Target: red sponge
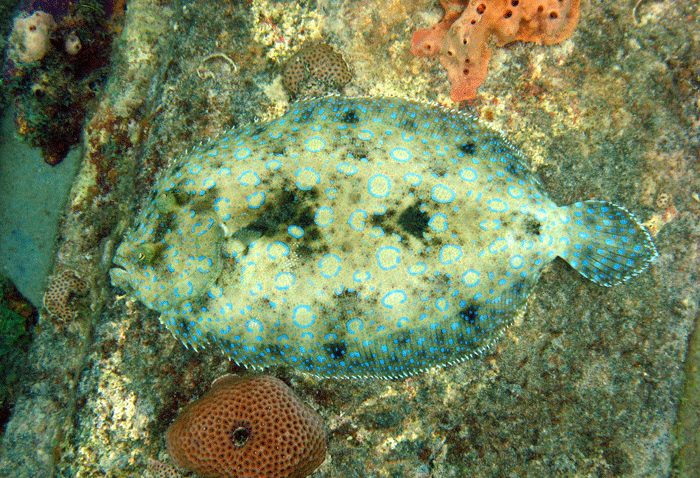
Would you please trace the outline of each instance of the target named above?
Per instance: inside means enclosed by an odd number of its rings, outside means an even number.
[[[210,391],[197,401],[187,406],[165,433],[168,452],[177,466],[205,478],[302,478],[308,476],[324,461],[327,447],[327,435],[321,416],[300,400],[282,381],[270,376],[238,377],[230,375],[215,381]]]

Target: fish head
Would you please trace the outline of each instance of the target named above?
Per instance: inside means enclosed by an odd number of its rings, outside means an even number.
[[[137,216],[135,223],[124,236],[124,240],[118,247],[113,260],[114,266],[109,272],[111,283],[139,299],[149,308],[163,312],[202,295],[215,283],[221,272],[222,263],[221,246],[224,236],[220,220],[206,195],[198,195],[172,184],[157,187],[150,200]]]

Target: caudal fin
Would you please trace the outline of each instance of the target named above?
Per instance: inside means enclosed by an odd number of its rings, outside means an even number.
[[[562,208],[565,212],[564,218],[568,248],[561,255],[571,266],[584,276],[596,283],[605,286],[612,286],[625,281],[643,271],[658,254],[649,234],[634,216],[622,207],[604,201],[584,201]]]

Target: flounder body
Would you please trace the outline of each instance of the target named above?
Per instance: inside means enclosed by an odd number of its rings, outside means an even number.
[[[594,200],[559,208],[544,193],[519,152],[499,134],[472,117],[442,107],[396,98],[346,98],[335,96],[296,102],[282,118],[233,130],[173,163],[117,251],[110,280],[161,314],[162,323],[187,346],[215,345],[237,363],[256,368],[283,363],[320,376],[403,376],[468,358],[485,350],[509,325],[524,306],[542,269],[558,255],[591,281],[609,287],[640,273],[657,254],[650,237],[627,210],[609,203]]]

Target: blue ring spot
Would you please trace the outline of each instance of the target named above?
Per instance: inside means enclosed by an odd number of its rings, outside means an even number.
[[[368,216],[364,210],[358,209],[353,212],[348,220],[348,224],[352,227],[353,230],[358,231],[363,231],[365,224],[364,220],[366,220]],[[359,218],[360,214],[362,217],[362,219]]]
[[[459,175],[463,180],[471,182],[475,181],[478,177],[478,175],[477,171],[471,168],[465,168],[460,170]]]
[[[503,252],[508,249],[508,241],[502,238],[497,238],[489,245],[488,250],[493,254],[498,254]]]
[[[305,142],[305,146],[308,151],[315,153],[320,151],[324,148],[326,144],[324,139],[317,136],[308,138]]]
[[[377,258],[377,262],[381,269],[386,270],[390,270],[398,266],[401,260],[400,255],[400,251],[398,248],[391,246],[384,246],[379,249],[376,254]]]
[[[517,199],[522,197],[524,193],[523,189],[515,187],[516,186],[509,186],[507,189],[508,194],[512,197]]]
[[[391,158],[398,162],[406,162],[412,160],[412,153],[408,149],[400,147],[394,147],[390,152]]]
[[[259,321],[256,319],[249,319],[249,320],[245,322],[245,326],[248,332],[251,333],[262,333],[263,331],[263,324]]]
[[[439,253],[439,259],[441,263],[446,264],[451,264],[460,260],[462,256],[462,250],[460,246],[454,245],[444,245],[441,249]]]
[[[408,273],[411,275],[415,276],[423,274],[427,269],[427,264],[420,262],[419,262],[409,267],[408,268]]]
[[[296,278],[295,274],[288,272],[281,272],[276,275],[275,280],[275,288],[279,290],[286,290],[295,284]]]
[[[488,209],[494,212],[507,212],[509,208],[508,203],[500,199],[496,198],[492,198],[487,201],[487,205]]]
[[[306,176],[304,182],[298,181],[295,183],[298,188],[302,190],[311,190],[314,186],[308,183],[310,179],[314,184],[319,184],[320,180],[320,174],[312,168],[308,167],[304,167],[297,170],[295,174],[296,178],[298,178],[302,175]],[[309,174],[313,175],[313,178],[309,177]]]
[[[480,272],[474,269],[471,269],[464,272],[462,276],[462,282],[468,287],[473,287],[478,285],[480,281]]]
[[[333,209],[329,207],[324,207],[319,208],[316,212],[314,219],[314,222],[320,227],[326,227],[330,225],[334,220],[333,215]]]
[[[336,168],[339,172],[345,174],[349,176],[356,174],[358,170],[358,168],[354,165],[350,163],[346,162],[343,162],[338,164]]]
[[[386,175],[376,174],[370,178],[368,182],[368,192],[374,197],[379,198],[383,198],[387,197],[390,193],[391,189],[391,181]]]
[[[422,176],[418,174],[414,173],[406,173],[404,176],[404,181],[405,181],[414,186],[419,186],[422,182]]]
[[[521,255],[514,255],[510,260],[510,264],[511,268],[516,269],[517,269],[521,268],[524,264],[524,257]]]
[[[251,150],[250,149],[246,147],[242,147],[242,148],[237,149],[234,154],[235,159],[241,160],[245,159],[251,154]]]
[[[326,278],[331,278],[337,276],[341,269],[341,261],[340,257],[335,254],[327,254],[319,260],[318,265],[322,276]]]
[[[366,271],[356,271],[353,275],[353,280],[356,282],[363,282],[368,280],[372,277],[371,276],[370,272]]]
[[[257,209],[261,207],[265,202],[265,192],[256,192],[251,195],[246,197],[248,203],[248,207],[252,209]]]
[[[288,246],[284,243],[280,241],[275,241],[267,246],[267,252],[270,259],[275,260],[281,257],[287,256],[290,250]]]
[[[447,215],[440,213],[435,213],[431,218],[428,224],[435,232],[442,232],[446,230],[448,226]]]
[[[386,307],[392,309],[396,306],[404,303],[407,299],[406,293],[402,290],[395,290],[386,294],[382,299],[382,304]]]
[[[288,233],[295,238],[301,238],[304,234],[304,229],[298,226],[294,225],[290,225],[287,230]]]
[[[315,323],[316,315],[312,313],[311,307],[307,305],[298,305],[293,311],[292,320],[293,318],[293,324],[298,327],[304,329],[311,327]]]
[[[256,171],[251,170],[247,170],[240,174],[240,175],[237,179],[240,184],[244,186],[256,186],[261,182],[259,177]]]
[[[371,130],[366,129],[362,129],[359,134],[358,132],[358,137],[360,140],[367,141],[371,140],[373,138],[374,134]]]
[[[442,203],[450,203],[455,199],[456,195],[454,191],[447,187],[441,184],[439,184],[434,186],[431,190],[431,198],[437,202]]]
[[[347,322],[346,326],[348,333],[353,335],[362,330],[363,330],[364,326],[363,322],[362,320],[358,318],[354,318]]]

